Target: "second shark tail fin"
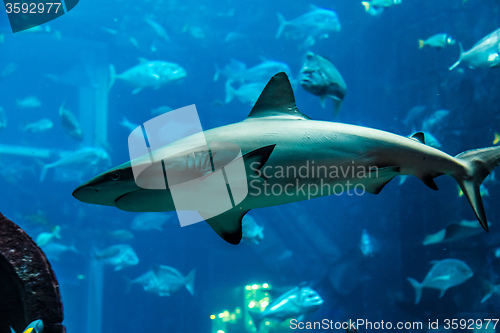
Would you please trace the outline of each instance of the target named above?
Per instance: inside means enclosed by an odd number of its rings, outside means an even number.
[[[500,147],[490,147],[486,148],[467,151],[455,156],[465,167],[466,170],[464,174],[458,175],[453,175],[465,195],[470,203],[482,227],[488,232],[488,225],[484,208],[480,193],[480,187],[485,178],[500,164]]]

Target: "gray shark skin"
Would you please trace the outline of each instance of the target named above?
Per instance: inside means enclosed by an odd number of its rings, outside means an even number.
[[[376,129],[338,123],[312,120],[297,109],[291,85],[285,73],[281,72],[271,78],[245,121],[208,130],[203,133],[213,153],[229,163],[233,154],[224,150],[224,143],[236,144],[241,150],[247,175],[248,193],[244,200],[228,211],[206,220],[218,235],[231,244],[238,244],[242,236],[241,218],[251,209],[272,206],[329,195],[329,191],[314,193],[300,190],[300,186],[325,185],[342,187],[362,186],[367,192],[377,194],[396,175],[414,175],[432,189],[438,190],[433,178],[442,175],[452,176],[462,189],[484,229],[488,230],[487,221],[479,190],[480,185],[484,179],[500,162],[500,147],[494,147],[467,151],[454,157],[424,144],[416,138],[409,138]],[[151,211],[171,211],[175,210],[170,190],[150,190],[136,186],[130,161],[95,177],[74,190],[73,197],[85,203],[113,206],[126,211],[142,212]],[[209,177],[212,168],[207,168],[201,147],[199,152],[185,152],[194,136],[173,142],[152,152],[155,161],[163,160],[165,171],[185,172],[194,177]],[[292,174],[285,176],[276,173],[280,167],[299,169],[302,165],[335,168],[345,171],[350,167],[357,171],[333,175],[316,174],[303,177]],[[149,161],[149,156],[134,159],[135,165]],[[273,187],[287,190],[286,194],[269,191]]]

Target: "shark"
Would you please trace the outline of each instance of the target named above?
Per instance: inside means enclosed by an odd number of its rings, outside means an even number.
[[[366,127],[334,122],[313,120],[298,110],[289,79],[283,71],[272,77],[263,90],[246,119],[240,122],[209,129],[203,132],[210,150],[195,149],[184,151],[194,139],[190,136],[170,143],[151,152],[155,161],[161,161],[165,172],[174,171],[187,174],[191,177],[209,177],[213,170],[208,154],[221,156],[219,165],[230,164],[235,153],[222,143],[228,142],[241,148],[240,157],[244,163],[248,192],[244,198],[227,211],[215,216],[199,210],[194,203],[190,209],[199,213],[218,235],[230,244],[239,244],[242,237],[242,217],[252,209],[279,205],[355,190],[377,194],[397,175],[416,176],[432,190],[438,189],[433,179],[444,174],[454,178],[466,196],[481,226],[488,232],[488,224],[479,188],[484,179],[500,162],[500,147],[491,147],[466,151],[453,156],[425,144],[425,137],[421,132],[408,137]],[[170,182],[165,189],[149,189],[138,186],[132,170],[132,162],[137,166],[151,159],[140,157],[98,175],[75,189],[72,196],[85,203],[111,206],[125,211],[144,212],[175,211],[175,207],[170,189]],[[149,181],[165,181],[163,177]]]

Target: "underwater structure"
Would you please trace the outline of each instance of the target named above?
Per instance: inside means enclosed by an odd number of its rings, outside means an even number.
[[[41,319],[44,324],[44,333],[64,333],[67,329],[62,325],[63,317],[63,308],[57,280],[49,262],[43,252],[27,234],[18,226],[0,213],[0,333],[11,333],[11,327],[17,332],[22,332],[27,325],[36,320]]]

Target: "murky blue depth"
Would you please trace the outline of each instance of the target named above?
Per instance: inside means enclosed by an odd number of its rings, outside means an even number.
[[[439,191],[433,191],[415,177],[396,177],[377,195],[337,195],[250,211],[257,234],[236,246],[227,244],[204,222],[181,228],[174,212],[146,215],[78,202],[70,193],[79,185],[94,176],[128,160],[128,136],[135,127],[165,112],[195,103],[204,130],[244,120],[268,79],[243,76],[241,71],[274,60],[290,75],[298,109],[313,119],[361,125],[408,136],[417,131],[425,131],[427,143],[454,156],[463,151],[498,144],[500,128],[500,70],[495,66],[500,48],[488,50],[487,61],[477,68],[465,59],[453,70],[448,69],[459,59],[461,46],[466,51],[500,26],[500,2],[496,0],[407,0],[384,7],[353,0],[283,1],[108,1],[82,0],[71,12],[43,26],[41,31],[11,34],[6,15],[0,15],[2,26],[0,72],[0,166],[1,212],[28,232],[46,252],[59,279],[65,310],[65,323],[69,333],[110,332],[245,332],[244,318],[222,328],[210,316],[239,308],[246,313],[245,286],[268,283],[276,292],[271,301],[304,282],[322,297],[323,304],[306,313],[303,322],[330,320],[334,322],[362,319],[374,322],[423,322],[423,329],[400,329],[407,332],[427,331],[429,320],[445,325],[445,319],[500,319],[500,261],[500,189],[497,176],[489,177],[481,189],[491,232],[482,231],[467,201],[451,177],[436,178]],[[335,118],[335,99],[326,97],[322,108],[321,97],[305,90],[298,81],[308,51],[326,58],[336,67],[348,88]],[[149,61],[164,61],[172,67],[153,70],[164,78],[158,85],[141,79],[142,66],[137,77],[125,71]],[[461,233],[457,239],[426,238],[454,223],[447,234]],[[324,8],[332,13],[311,23],[302,15]],[[440,45],[423,42],[435,34],[446,34]],[[72,162],[53,163],[68,155],[77,154]],[[124,265],[114,259],[124,253],[130,256]],[[291,331],[273,325],[272,332]]]

